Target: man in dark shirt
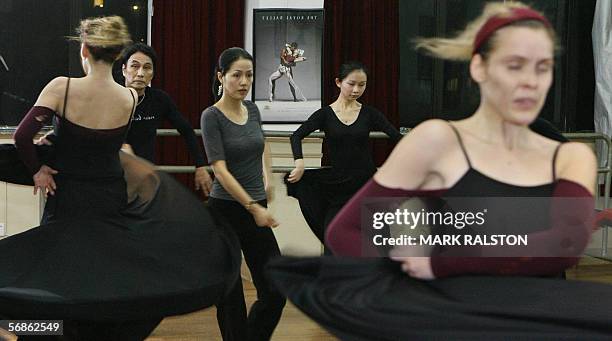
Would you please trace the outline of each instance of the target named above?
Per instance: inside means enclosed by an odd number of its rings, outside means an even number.
[[[205,195],[209,195],[212,185],[212,181],[206,169],[202,151],[198,144],[197,139],[192,128],[179,111],[177,107],[168,94],[159,89],[152,88],[148,86],[154,75],[154,68],[156,64],[156,54],[152,47],[141,43],[135,43],[124,50],[121,61],[122,65],[122,72],[125,79],[125,86],[135,89],[139,96],[135,112],[127,138],[126,143],[130,145],[135,154],[154,163],[156,130],[160,127],[163,119],[169,120],[185,140],[190,154],[195,160],[196,167],[195,176],[196,191],[201,188]]]

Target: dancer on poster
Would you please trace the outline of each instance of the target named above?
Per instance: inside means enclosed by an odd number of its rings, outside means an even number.
[[[297,48],[298,46],[297,42],[289,43],[287,43],[280,53],[280,64],[277,70],[269,76],[269,89],[270,93],[268,101],[273,102],[275,98],[275,94],[276,80],[284,76],[287,77],[290,89],[293,96],[294,102],[298,102],[298,98],[296,96],[296,90],[299,95],[301,101],[308,101],[300,89],[295,82],[293,72],[293,68],[296,64],[308,60],[303,55],[305,51]]]

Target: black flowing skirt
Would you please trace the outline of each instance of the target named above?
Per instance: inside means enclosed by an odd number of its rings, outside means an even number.
[[[291,184],[288,180],[289,172],[285,175],[284,179],[287,189],[287,195],[297,199],[304,218],[311,230],[315,234],[322,244],[324,244],[324,236],[326,228],[326,223],[325,219],[329,209],[337,213],[350,199],[371,177],[375,172],[371,171],[359,172],[337,171],[332,168],[321,168],[317,169],[306,169],[300,181]]]
[[[577,340],[612,339],[612,285],[545,278],[519,277],[466,276],[426,281],[416,280],[401,272],[399,264],[386,259],[361,259],[328,257],[310,258],[285,258],[277,259],[269,264],[268,273],[279,289],[302,311],[342,340],[468,340]]]
[[[214,219],[207,207],[190,192],[168,175],[156,172],[151,164],[138,158],[121,153],[121,162],[125,172],[124,177],[118,180],[95,181],[64,179],[58,174],[58,191],[64,190],[57,198],[57,216],[42,225],[16,235],[0,240],[0,317],[15,319],[53,319],[107,321],[145,320],[186,313],[209,307],[220,301],[239,278],[241,256],[237,238],[223,225],[223,221]],[[0,149],[0,180],[26,184],[30,175],[23,175],[23,168],[9,145]],[[98,207],[117,207],[116,203],[106,202],[122,197],[127,198],[127,204],[114,211]],[[66,214],[63,208],[84,207],[92,213],[74,212]]]

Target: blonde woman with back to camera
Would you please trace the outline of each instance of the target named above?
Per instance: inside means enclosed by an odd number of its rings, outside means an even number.
[[[59,77],[51,81],[42,91],[35,105],[22,120],[14,136],[17,153],[33,177],[34,193],[41,191],[47,198],[41,225],[25,232],[0,240],[0,314],[3,319],[42,319],[63,320],[63,335],[44,338],[51,340],[144,340],[165,316],[182,314],[208,307],[217,302],[238,277],[240,255],[236,244],[218,231],[208,212],[194,196],[169,176],[155,171],[149,163],[121,152],[136,104],[136,91],[114,83],[111,66],[130,39],[127,27],[121,17],[112,16],[82,20],[77,31],[84,78]],[[32,138],[53,119],[58,120],[54,143],[55,157],[40,159]],[[18,340],[39,339],[35,336],[20,335]]]

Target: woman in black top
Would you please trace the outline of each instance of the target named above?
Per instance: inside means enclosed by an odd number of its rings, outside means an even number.
[[[399,141],[402,136],[391,124],[380,111],[373,107],[361,104],[357,101],[365,91],[367,82],[367,70],[364,65],[358,62],[349,62],[342,65],[338,77],[334,80],[340,91],[339,96],[335,102],[316,111],[291,135],[291,143],[295,166],[286,180],[290,183],[297,183],[304,174],[304,165],[301,140],[317,129],[323,131],[329,147],[332,170],[319,179],[325,186],[320,186],[319,206],[323,202],[325,207],[321,211],[322,226],[313,226],[309,224],[321,242],[324,243],[324,232],[325,228],[350,197],[375,173],[376,168],[370,153],[364,152],[369,149],[369,132],[374,131],[381,131],[385,133],[395,142]],[[303,210],[305,203],[301,203]]]
[[[488,2],[480,17],[471,22],[453,38],[426,38],[417,40],[417,46],[429,54],[442,59],[469,62],[470,75],[480,89],[480,106],[469,118],[457,121],[429,120],[418,125],[401,141],[375,175],[347,204],[329,226],[327,243],[339,257],[324,257],[312,262],[302,259],[271,264],[271,277],[296,305],[343,340],[421,340],[450,339],[454,340],[609,339],[612,331],[609,321],[610,287],[591,283],[542,278],[576,265],[592,234],[593,194],[597,170],[596,157],[587,145],[580,143],[560,143],[530,131],[528,127],[540,113],[553,81],[556,36],[551,24],[543,15],[519,2]],[[355,259],[372,254],[365,240],[372,229],[361,225],[360,217],[378,211],[380,207],[364,207],[363,198],[380,199],[390,197],[409,199],[450,199],[464,202],[467,206],[445,205],[464,217],[486,206],[486,222],[480,227],[461,229],[465,235],[493,235],[500,227],[507,233],[528,235],[528,247],[520,248],[489,244],[451,243],[426,254],[409,246],[435,243],[406,241],[405,248],[395,249],[390,255],[398,264],[383,258]],[[432,234],[449,236],[461,227],[433,228]],[[533,204],[529,197],[543,199],[542,206]],[[492,203],[510,197],[515,198],[499,206]],[[511,257],[500,255],[501,251],[514,253]],[[524,218],[538,218],[532,224]],[[406,248],[416,252],[407,255]]]

